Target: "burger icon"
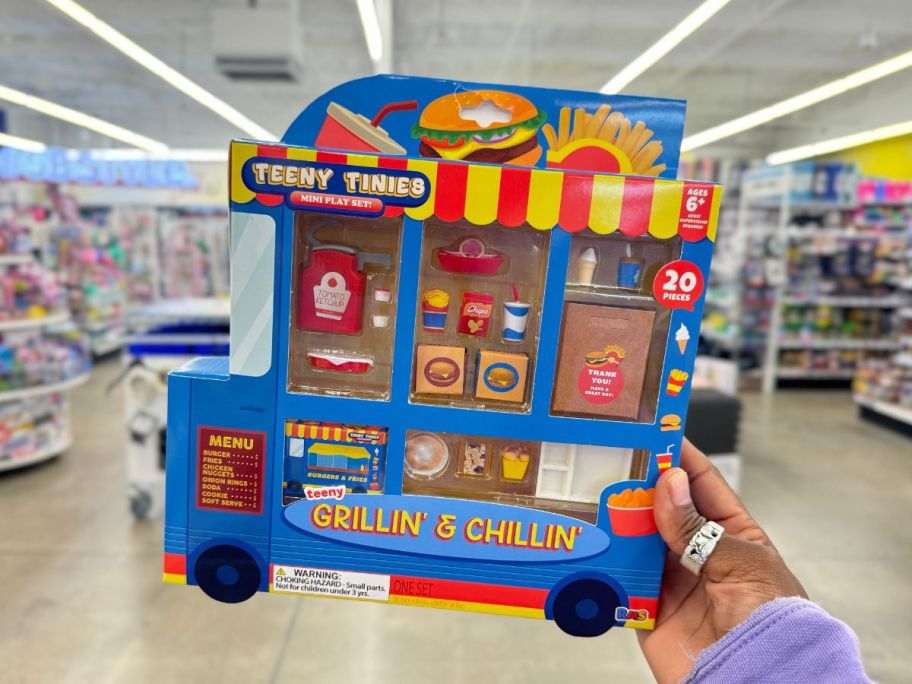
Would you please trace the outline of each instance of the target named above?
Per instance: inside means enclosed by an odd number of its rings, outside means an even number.
[[[484,381],[489,389],[498,392],[503,392],[511,390],[517,385],[518,379],[518,374],[516,370],[507,364],[501,363],[491,365],[485,374]]]
[[[534,166],[543,152],[536,135],[546,119],[546,113],[524,97],[509,92],[492,90],[479,90],[448,94],[433,101],[422,111],[419,121],[412,127],[412,136],[420,140],[419,153],[425,157],[488,163]]]
[[[438,357],[430,361],[425,365],[424,374],[428,382],[437,387],[448,387],[456,383],[460,375],[460,371],[458,365],[451,359],[444,357]]]
[[[625,349],[617,345],[608,345],[603,349],[592,351],[586,354],[585,359],[586,365],[590,367],[597,368],[602,367],[609,364],[616,365],[620,363],[626,355]]]

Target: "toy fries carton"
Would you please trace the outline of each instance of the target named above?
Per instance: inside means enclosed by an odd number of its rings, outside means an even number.
[[[229,359],[196,359],[170,375],[164,575],[167,582],[197,585],[217,601],[238,602],[261,592],[344,598],[549,619],[568,634],[595,637],[614,627],[653,628],[666,549],[654,526],[653,495],[658,474],[678,461],[721,189],[711,184],[675,180],[685,107],[678,101],[380,75],[342,85],[309,104],[278,143],[239,140],[231,143],[231,343]]]

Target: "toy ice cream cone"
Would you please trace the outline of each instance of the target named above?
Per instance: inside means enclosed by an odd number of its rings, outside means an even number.
[[[583,285],[591,285],[593,280],[594,273],[598,263],[597,256],[594,248],[590,247],[583,251],[577,260],[578,274],[577,281]]]

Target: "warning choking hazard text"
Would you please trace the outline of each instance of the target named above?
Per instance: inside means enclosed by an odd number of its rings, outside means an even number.
[[[385,601],[389,600],[390,576],[293,566],[273,565],[272,582],[274,592],[288,592],[326,596]]]
[[[197,504],[199,508],[255,513],[262,513],[263,499],[264,465],[266,442],[266,433],[213,427],[200,427],[198,432],[197,461]]]

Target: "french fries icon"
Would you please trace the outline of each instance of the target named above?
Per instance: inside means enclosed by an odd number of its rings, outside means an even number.
[[[666,168],[666,164],[654,164],[663,152],[663,144],[657,140],[651,140],[653,133],[642,120],[633,124],[623,113],[616,111],[612,112],[609,104],[602,104],[593,115],[579,107],[572,112],[569,107],[561,107],[557,131],[550,123],[543,126],[542,131],[548,143],[550,156],[573,147],[583,147],[588,140],[595,146],[605,142],[624,155],[629,163],[629,168],[619,167],[620,172],[649,176],[659,176]],[[595,171],[605,171],[609,169],[581,169]]]

